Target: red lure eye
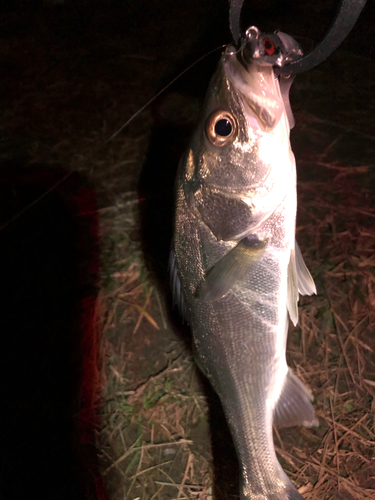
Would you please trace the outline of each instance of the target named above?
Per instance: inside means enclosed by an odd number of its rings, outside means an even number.
[[[266,53],[266,54],[271,56],[275,54],[276,48],[274,43],[268,38],[264,38],[263,41],[264,49]]]

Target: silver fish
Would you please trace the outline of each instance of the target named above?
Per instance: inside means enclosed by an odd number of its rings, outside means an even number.
[[[289,480],[278,461],[273,444],[272,426],[313,425],[317,424],[312,403],[312,395],[286,364],[286,345],[289,316],[296,325],[298,295],[316,293],[314,282],[295,243],[296,193],[296,167],[289,140],[291,113],[287,96],[281,94],[279,81],[274,72],[274,66],[281,65],[299,50],[294,40],[286,35],[264,35],[252,26],[247,33],[247,39],[238,51],[230,45],[225,50],[210,84],[201,117],[177,173],[174,239],[171,259],[174,293],[191,326],[198,363],[219,396],[232,434],[241,469],[241,499],[274,500],[303,498]]]

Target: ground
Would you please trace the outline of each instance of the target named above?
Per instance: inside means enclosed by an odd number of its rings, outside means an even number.
[[[167,261],[172,230],[173,186],[177,164],[195,121],[219,52],[214,52],[183,75],[146,108],[142,106],[198,58],[229,40],[225,2],[149,2],[67,3],[61,5],[23,4],[2,14],[3,98],[4,104],[2,158],[32,171],[36,164],[65,171],[58,182],[64,183],[72,171],[80,173],[96,191],[100,229],[101,277],[97,301],[97,327],[100,337],[100,422],[95,440],[109,500],[206,499],[238,499],[238,471],[233,445],[217,398],[197,369],[191,356],[189,331],[172,308],[167,271]],[[367,36],[374,10],[370,5],[341,49],[319,67],[296,78],[291,98],[296,120],[291,142],[297,160],[298,180],[297,238],[317,286],[318,296],[300,298],[300,325],[289,330],[288,362],[313,393],[319,428],[275,430],[275,444],[282,466],[307,500],[375,498],[375,430],[374,426],[375,360],[375,237],[375,148],[373,42]],[[308,46],[317,41],[328,24],[333,9],[306,6],[303,2],[271,2],[254,2],[254,11],[247,10],[244,17],[264,29],[278,27],[297,36]]]

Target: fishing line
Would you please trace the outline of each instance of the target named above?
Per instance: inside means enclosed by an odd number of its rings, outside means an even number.
[[[73,174],[73,170],[69,172],[63,177],[54,184],[46,191],[41,195],[30,203],[7,221],[0,226],[0,231],[12,223],[16,220],[35,205],[38,203],[52,192],[72,174]]]
[[[111,141],[127,126],[140,114],[166,90],[182,76],[197,64],[210,55],[218,50],[222,49],[227,45],[220,45],[205,54],[192,63],[173,79],[140,108],[108,139],[95,151],[98,152]],[[0,227],[0,232],[6,227],[11,224],[52,192],[71,175],[76,171],[72,170],[54,184],[44,193],[34,200],[3,224]]]
[[[128,125],[145,109],[166,90],[182,76],[198,63],[216,51],[225,47],[227,45],[222,45],[210,51],[204,55],[191,64],[189,66],[173,79],[140,108],[106,141],[106,144],[112,140]]]
[[[278,68],[278,74],[288,74],[297,73],[310,69],[318,64],[328,57],[342,42],[350,32],[357,20],[367,0],[341,0],[336,16],[335,20],[326,34],[316,48],[298,60],[290,63],[286,65],[282,68]],[[198,63],[214,52],[226,46],[222,45],[205,54],[189,66],[158,92],[124,123],[104,144],[105,146],[112,140],[141,113],[158,97],[176,81]],[[240,20],[241,12],[244,0],[230,0],[230,12],[229,16],[231,33],[236,44],[240,36]],[[1,226],[0,230],[7,226],[50,193],[74,172],[70,172],[50,188],[42,195],[27,206]],[[95,152],[99,151],[104,146],[100,146]]]

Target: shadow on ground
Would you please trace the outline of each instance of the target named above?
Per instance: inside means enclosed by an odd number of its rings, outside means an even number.
[[[73,500],[96,498],[96,470],[93,442],[95,374],[90,367],[89,355],[95,356],[92,322],[96,294],[95,283],[98,271],[97,246],[97,226],[93,194],[82,178],[75,174],[69,176],[62,169],[52,170],[39,165],[27,166],[8,161],[0,170],[0,227],[0,292],[2,311],[0,320],[1,338],[0,362],[1,380],[0,397],[4,404],[0,417],[0,497],[7,500],[26,498]],[[81,353],[84,345],[87,352]],[[84,386],[81,382],[87,376]]]

